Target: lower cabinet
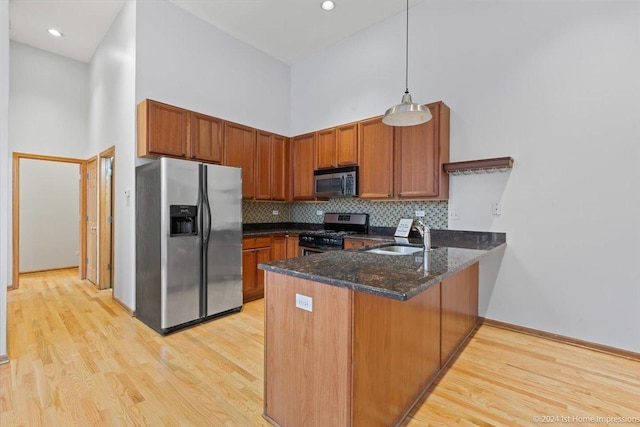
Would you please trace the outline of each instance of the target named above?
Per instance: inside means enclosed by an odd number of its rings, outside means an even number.
[[[287,238],[285,234],[278,234],[272,236],[271,243],[271,260],[275,261],[285,259],[287,258]]]
[[[465,343],[477,324],[478,267],[477,263],[434,285],[407,301],[396,300],[268,271],[266,275],[265,332],[265,416],[275,424],[283,426],[328,425],[358,427],[398,425],[440,372],[448,360]],[[296,294],[304,295],[313,301],[312,311],[295,307]]]
[[[256,237],[249,237],[243,238],[243,255],[242,259],[243,287],[243,302],[247,302],[264,297],[264,272],[258,269],[258,264],[290,258],[294,258],[298,256],[298,234],[275,234]]]
[[[286,250],[287,258],[295,258],[299,256],[299,244],[298,246],[299,238],[299,234],[288,234],[286,238]]]
[[[441,352],[440,363],[443,367],[448,361],[466,341],[467,337],[473,332],[478,321],[478,297],[479,275],[479,264],[476,263],[441,282]]]
[[[276,234],[272,236],[271,249],[271,260],[273,261],[298,257],[298,234],[290,234]]]
[[[259,237],[251,237],[243,239],[242,269],[243,279],[243,302],[247,302],[264,297],[264,276],[263,272],[257,268],[258,264],[267,262],[271,260],[271,236],[263,236]]]

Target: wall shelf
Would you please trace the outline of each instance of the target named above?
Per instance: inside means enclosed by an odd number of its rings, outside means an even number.
[[[494,158],[446,163],[443,166],[446,172],[451,175],[459,175],[476,174],[500,172],[508,172],[513,166],[514,159],[511,157],[501,157],[499,158]]]

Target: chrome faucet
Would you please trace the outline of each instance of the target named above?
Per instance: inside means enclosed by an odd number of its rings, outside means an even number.
[[[431,240],[430,229],[423,221],[416,217],[412,228],[418,231],[421,236],[423,240],[423,264],[422,268],[425,276],[429,274],[429,267]]]
[[[431,246],[431,240],[430,229],[420,218],[414,219],[413,229],[419,232],[423,240],[423,244],[425,252],[429,250]]]

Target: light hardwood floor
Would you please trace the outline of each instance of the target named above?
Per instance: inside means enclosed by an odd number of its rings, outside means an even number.
[[[23,275],[19,289],[8,293],[8,338],[10,363],[0,366],[0,426],[132,425],[171,426],[268,426],[261,416],[263,403],[263,302],[259,300],[245,305],[241,312],[163,338],[129,315],[111,300],[111,291],[96,291],[93,285],[75,278],[75,271],[60,271],[49,274]],[[640,362],[483,325],[452,366],[426,397],[422,399],[403,425],[411,427],[437,425],[606,425],[588,417],[636,417],[636,422],[626,425],[640,425]]]

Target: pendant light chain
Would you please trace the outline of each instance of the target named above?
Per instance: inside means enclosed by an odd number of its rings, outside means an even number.
[[[405,93],[407,94],[409,93],[408,84],[408,67],[409,45],[409,0],[407,0],[406,3],[406,44],[405,67],[405,75],[406,79],[405,83],[406,89]]]

